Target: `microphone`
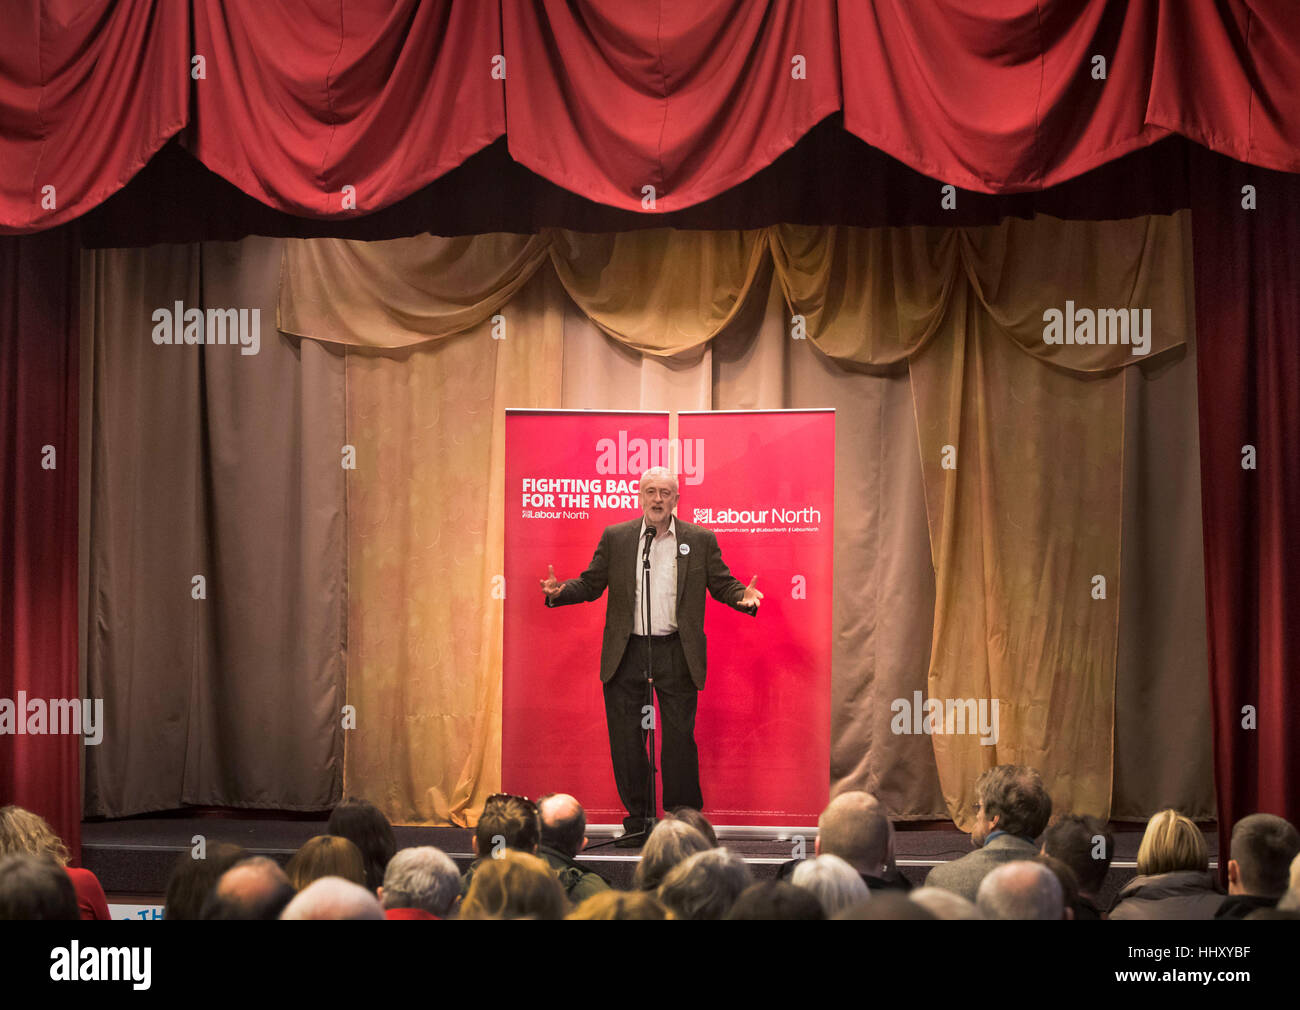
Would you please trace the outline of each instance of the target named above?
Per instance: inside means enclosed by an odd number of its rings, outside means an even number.
[[[656,532],[654,527],[648,526],[645,533],[643,559],[646,570],[650,567],[650,552],[651,544]]]

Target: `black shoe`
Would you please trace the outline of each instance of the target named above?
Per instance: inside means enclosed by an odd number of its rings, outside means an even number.
[[[639,848],[644,844],[655,824],[655,820],[645,821],[640,821],[632,819],[624,820],[624,834],[615,839],[614,846],[620,848]]]

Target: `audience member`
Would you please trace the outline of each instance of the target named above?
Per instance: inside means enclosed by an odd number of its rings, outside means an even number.
[[[1300,855],[1297,855],[1292,861],[1289,874],[1289,884],[1288,889],[1278,902],[1277,909],[1285,911],[1300,911]]]
[[[708,848],[689,857],[671,869],[664,878],[657,892],[660,902],[680,920],[719,920],[725,917],[740,894],[753,880],[745,861],[724,848]]]
[[[942,888],[925,886],[911,891],[907,896],[910,901],[928,911],[936,918],[942,920],[979,920],[983,918],[976,905],[960,895]]]
[[[327,876],[311,882],[285,906],[279,917],[283,921],[303,920],[355,921],[384,920],[384,914],[375,893],[360,884],[339,877]]]
[[[576,904],[595,894],[609,889],[609,883],[597,873],[578,864],[574,859],[587,844],[585,811],[573,796],[561,793],[544,796],[538,803],[540,822],[540,843],[536,852],[555,872],[570,901]]]
[[[623,892],[610,889],[601,892],[586,899],[565,918],[572,920],[660,920],[671,919],[672,915],[663,907],[653,895],[642,891]]]
[[[1230,841],[1230,857],[1227,866],[1228,894],[1215,913],[1215,919],[1242,919],[1255,909],[1275,907],[1288,888],[1290,866],[1300,852],[1300,834],[1291,823],[1276,815],[1260,813],[1245,817],[1234,825]]]
[[[710,849],[707,839],[698,831],[682,820],[667,819],[657,823],[642,849],[642,855],[633,873],[633,888],[645,891],[656,891],[669,871],[690,856]]]
[[[383,882],[377,892],[386,920],[446,919],[451,917],[460,898],[460,874],[451,858],[438,848],[430,845],[400,850],[388,861]]]
[[[791,882],[794,886],[808,890],[816,896],[825,912],[825,917],[831,917],[849,906],[868,899],[871,893],[862,876],[844,858],[828,853],[824,853],[811,860],[801,861],[791,876]]]
[[[68,849],[46,821],[37,814],[15,805],[0,806],[0,855],[21,854],[46,857],[53,860],[68,876],[76,892],[81,920],[109,920],[110,916],[104,891],[95,875],[87,869],[68,866],[69,856]]]
[[[296,891],[300,891],[316,880],[329,876],[337,876],[363,886],[367,885],[364,860],[360,850],[346,838],[330,835],[319,835],[308,840],[290,859],[285,868],[290,882]]]
[[[1014,861],[1032,859],[1038,850],[1035,840],[1047,825],[1051,814],[1051,800],[1038,772],[1028,766],[1000,765],[983,771],[975,783],[976,803],[971,839],[977,850],[956,860],[934,867],[927,876],[925,885],[947,888],[974,902],[984,877],[998,866]]]
[[[1091,816],[1066,813],[1052,819],[1043,836],[1041,852],[1060,860],[1073,871],[1078,887],[1078,897],[1073,904],[1074,918],[1080,920],[1098,920],[1104,917],[1100,896],[1113,856],[1114,840],[1104,821]]]
[[[568,913],[569,908],[563,889],[547,864],[535,855],[512,849],[504,849],[499,856],[483,858],[461,905],[460,919],[510,919],[561,920]]]
[[[48,856],[11,852],[0,856],[0,921],[78,921],[81,917],[77,894],[71,879],[57,862]]]
[[[832,918],[839,920],[867,920],[882,921],[933,920],[937,917],[925,907],[910,900],[910,895],[898,891],[875,892],[870,900],[857,903],[843,910]]]
[[[487,797],[470,845],[477,856],[462,876],[462,894],[467,895],[475,873],[488,859],[499,856],[506,849],[532,854],[537,852],[541,834],[540,819],[536,805],[526,798],[502,793]]]
[[[1045,864],[1026,860],[1017,860],[994,867],[983,877],[977,892],[976,904],[983,918],[993,920],[1040,921],[1054,921],[1063,919],[1066,912],[1063,889],[1057,876]]]
[[[205,846],[202,857],[196,857],[194,849],[187,849],[179,858],[174,866],[166,888],[164,912],[164,920],[198,920],[205,901],[219,878],[236,863],[248,857],[248,853],[241,846],[217,842]]]
[[[817,834],[814,843],[814,856],[826,854],[836,855],[850,864],[859,874],[870,891],[898,890],[907,891],[912,885],[897,871],[894,861],[894,831],[883,807],[875,797],[865,791],[848,791],[834,797],[819,817]],[[803,859],[794,859],[784,864],[778,871],[778,879],[788,880]]]
[[[294,889],[283,869],[273,859],[255,856],[242,860],[223,873],[205,900],[199,918],[203,920],[275,920],[294,896]]]
[[[1137,875],[1120,889],[1109,913],[1110,919],[1169,920],[1211,919],[1224,898],[1208,870],[1208,853],[1204,837],[1192,821],[1170,808],[1156,814],[1148,822],[1137,856]]]
[[[1070,867],[1062,861],[1052,856],[1046,855],[1040,852],[1032,861],[1043,865],[1057,878],[1062,890],[1064,909],[1063,919],[1073,920],[1075,916],[1074,908],[1079,899],[1079,891],[1077,879]]]
[[[1259,907],[1248,913],[1244,918],[1248,920],[1273,920],[1300,921],[1300,911],[1294,910],[1286,910],[1276,907]]]
[[[366,887],[374,891],[382,884],[387,865],[397,848],[392,826],[387,817],[373,804],[361,799],[347,799],[334,808],[328,821],[327,834],[348,839],[360,850],[364,863]]]
[[[718,840],[714,829],[710,822],[699,811],[689,807],[677,807],[669,813],[672,818],[683,821],[695,828],[702,834],[713,848],[718,847]]]
[[[732,920],[791,920],[808,921],[823,920],[827,918],[826,909],[816,894],[803,887],[777,880],[769,880],[752,884],[741,892],[725,918]],[[853,874],[865,893],[865,885]]]

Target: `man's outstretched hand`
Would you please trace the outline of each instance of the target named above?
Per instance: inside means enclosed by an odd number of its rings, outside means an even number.
[[[559,595],[563,588],[563,584],[557,580],[554,572],[553,565],[548,565],[548,578],[540,580],[541,588],[548,598],[552,599]]]
[[[750,584],[746,587],[740,603],[744,607],[751,608],[756,611],[763,596],[762,592],[756,589],[757,576],[755,575],[751,580]]]

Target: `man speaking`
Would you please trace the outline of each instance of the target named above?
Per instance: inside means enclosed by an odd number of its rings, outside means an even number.
[[[694,726],[698,696],[706,678],[706,645],[703,627],[706,588],[715,599],[753,617],[764,594],[755,588],[756,575],[747,587],[731,575],[712,532],[674,517],[679,494],[677,478],[665,468],[654,467],[643,472],[638,486],[642,518],[605,527],[590,565],[578,578],[558,582],[552,565],[541,585],[548,607],[593,601],[610,588],[600,662],[615,781],[625,810],[625,838],[631,840],[652,825],[656,809],[650,790],[650,765],[642,729],[643,706],[650,703],[647,674],[659,699],[664,810],[682,806],[703,809]],[[644,590],[646,564],[649,570],[649,599]]]

